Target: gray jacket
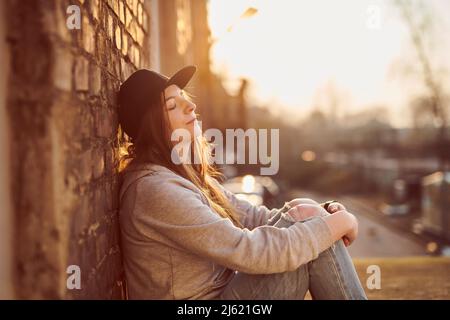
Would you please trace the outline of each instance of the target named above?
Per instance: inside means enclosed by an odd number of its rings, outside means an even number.
[[[153,164],[130,164],[123,173],[123,180],[120,192],[120,217],[121,239],[129,299],[215,299],[232,278],[236,271],[252,274],[269,274],[295,270],[300,266],[318,257],[320,253],[330,247],[333,242],[329,229],[322,217],[314,218],[308,221],[295,223],[285,229],[271,226],[270,220],[279,215],[286,219],[287,204],[281,209],[269,209],[264,206],[253,206],[249,202],[240,199],[217,183],[239,213],[244,229],[235,227],[231,221],[218,215],[209,205],[207,200],[194,184],[165,167]]]

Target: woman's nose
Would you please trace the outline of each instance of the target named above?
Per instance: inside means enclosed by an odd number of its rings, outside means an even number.
[[[186,113],[189,113],[195,111],[196,107],[196,104],[191,101],[187,100],[186,101],[186,109],[185,107]]]

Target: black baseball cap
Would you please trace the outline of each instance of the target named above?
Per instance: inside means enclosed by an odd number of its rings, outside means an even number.
[[[171,78],[152,70],[144,69],[138,70],[125,80],[120,87],[118,94],[119,112],[118,110],[119,122],[124,132],[133,139],[137,139],[142,119],[146,111],[151,107],[159,104],[155,103],[161,98],[161,93],[169,86],[175,84],[182,90],[191,79],[196,71],[196,66],[191,65],[184,67],[175,73]]]

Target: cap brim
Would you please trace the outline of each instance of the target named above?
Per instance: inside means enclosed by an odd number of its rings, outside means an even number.
[[[167,87],[173,84],[177,85],[180,89],[183,89],[188,83],[196,72],[197,68],[196,66],[186,66],[175,73],[168,81],[166,85],[166,87]]]

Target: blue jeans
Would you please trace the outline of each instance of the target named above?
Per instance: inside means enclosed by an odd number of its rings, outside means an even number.
[[[231,300],[303,300],[308,290],[309,290],[313,299],[326,300],[366,300],[367,298],[359,280],[354,266],[346,248],[341,239],[328,249],[321,253],[318,258],[306,264],[302,265],[295,271],[271,274],[249,274],[238,272],[226,287],[218,299]],[[293,222],[283,219],[279,213],[267,223],[276,227],[283,228],[290,226]]]

